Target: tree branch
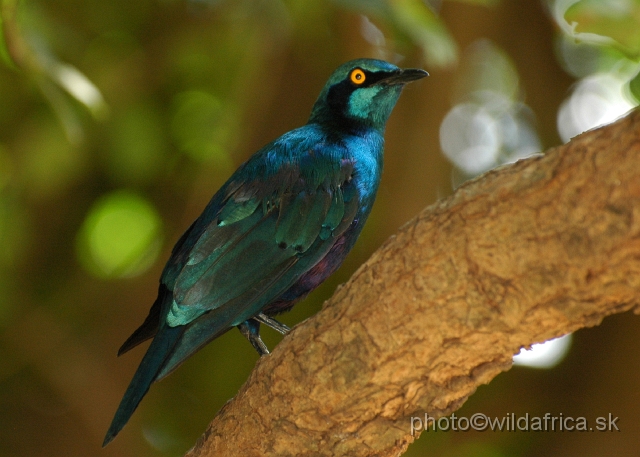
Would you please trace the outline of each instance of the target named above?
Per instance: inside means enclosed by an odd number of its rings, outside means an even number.
[[[263,357],[236,397],[223,407],[187,457],[222,456],[397,456],[412,442],[409,417],[426,413],[436,418],[457,410],[476,388],[512,366],[512,357],[520,348],[599,323],[605,316],[631,309],[640,302],[640,110],[613,124],[581,135],[567,144],[550,150],[543,156],[531,158],[490,172],[458,189],[453,195],[429,207],[385,243],[324,306],[317,315],[297,326],[267,357]]]

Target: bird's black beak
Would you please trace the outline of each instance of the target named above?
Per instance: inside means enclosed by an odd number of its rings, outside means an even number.
[[[393,85],[400,85],[404,84],[420,79],[430,75],[425,70],[419,69],[404,69],[393,73],[386,77],[376,82],[376,84]]]

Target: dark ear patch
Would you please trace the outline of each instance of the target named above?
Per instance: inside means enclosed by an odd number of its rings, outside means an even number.
[[[332,86],[329,90],[327,97],[327,102],[330,107],[334,110],[341,112],[345,109],[351,94],[355,89],[352,84],[348,81],[341,81],[341,82]]]

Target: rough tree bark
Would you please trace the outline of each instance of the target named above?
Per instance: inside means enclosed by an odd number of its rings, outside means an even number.
[[[455,411],[477,388],[511,366],[513,356],[520,348],[599,323],[605,316],[634,308],[640,303],[640,110],[613,124],[581,135],[567,144],[550,150],[545,154],[494,170],[459,188],[453,195],[429,207],[385,243],[324,306],[321,312],[298,326],[267,357],[263,357],[236,397],[224,406],[188,456],[398,456],[411,443],[410,416],[428,414],[436,418]]]

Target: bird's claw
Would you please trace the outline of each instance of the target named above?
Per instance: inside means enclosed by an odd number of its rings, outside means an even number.
[[[270,353],[265,343],[261,339],[259,332],[259,323],[252,320],[248,320],[238,325],[238,328],[242,334],[242,335],[246,337],[259,354],[261,356],[267,355]]]
[[[291,329],[287,325],[283,324],[272,318],[262,313],[261,313],[252,318],[255,320],[266,325],[271,328],[284,335],[286,335]]]

